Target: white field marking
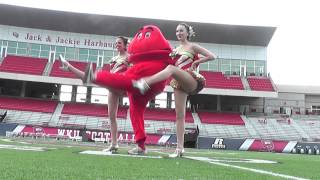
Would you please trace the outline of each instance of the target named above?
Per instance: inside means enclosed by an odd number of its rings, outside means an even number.
[[[10,139],[0,139],[1,141],[6,142],[13,142],[23,144],[30,144],[32,143],[24,142],[17,141],[13,141]]]
[[[32,143],[25,142],[21,142],[17,141],[17,143],[24,144],[30,144]]]
[[[112,156],[130,157],[146,158],[157,159],[163,158],[164,157],[158,156],[153,156],[139,155],[135,155],[123,154],[119,154],[115,153],[113,154],[110,152],[97,151],[87,150],[88,151],[83,151],[79,153],[82,154],[86,154],[97,155]]]
[[[212,158],[203,157],[199,157],[183,156],[184,157],[191,159],[203,161],[207,161],[207,162],[211,161],[216,162],[236,163],[246,163],[267,164],[274,164],[279,162],[267,160],[253,159],[243,159],[235,158],[221,157],[217,158],[211,157]],[[153,151],[161,154],[169,155],[170,154],[158,151]],[[189,152],[188,153],[189,155]]]
[[[8,139],[0,139],[1,141],[6,142],[14,142],[12,140]]]
[[[253,172],[257,173],[270,175],[273,176],[280,177],[288,179],[301,180],[307,180],[309,179],[293,176],[277,173],[276,173],[269,171],[257,169],[244,167],[240,166],[227,164],[219,162],[215,162],[211,160],[208,158],[198,157],[194,157],[184,156],[184,158],[186,158],[196,160],[202,161],[217,165],[221,166],[234,168],[244,170]]]
[[[259,164],[257,163],[266,164],[275,164],[278,162],[274,161],[267,160],[255,159],[243,159],[231,158],[227,158],[221,157],[223,158],[218,158],[198,157],[186,156],[182,156],[189,159],[190,159],[202,161],[209,162],[217,162],[234,163],[248,163]]]
[[[227,155],[225,154],[230,155],[237,155],[240,153],[235,153],[221,152],[217,152],[211,151],[207,152],[195,151],[189,152],[191,151],[187,151],[188,154],[210,154],[208,155],[213,154],[220,154]],[[170,151],[174,152],[174,149],[169,150],[171,149],[148,149],[149,152],[156,152],[162,154],[167,154],[166,152]],[[164,150],[165,150],[165,152],[160,152]]]
[[[194,160],[207,161],[219,162],[236,163],[253,163],[270,164],[274,164],[278,162],[274,161],[265,160],[255,159],[240,159],[223,157],[219,159],[217,158],[196,157],[194,157],[182,156],[184,157],[188,157],[189,159],[198,158]],[[115,154],[110,153],[112,152],[94,151],[84,151],[79,153],[85,154],[89,154],[104,155],[115,155],[126,156],[130,157],[133,155]],[[163,156],[147,156],[135,155],[137,156],[133,156],[134,157],[141,157],[158,158],[163,158]],[[164,152],[152,150],[152,152],[155,152],[161,154],[170,156],[169,155],[169,154]]]
[[[20,150],[35,151],[45,151],[45,148],[44,147],[40,147],[24,146],[8,145],[0,145],[0,149],[9,149]]]
[[[208,151],[210,152],[198,152],[196,151],[190,152],[189,151],[186,153],[191,154],[220,154],[227,155],[225,154],[232,155],[237,155],[240,153],[230,153],[220,152],[216,152],[210,151],[212,152]]]
[[[152,151],[160,154],[170,155],[168,153],[159,151]]]

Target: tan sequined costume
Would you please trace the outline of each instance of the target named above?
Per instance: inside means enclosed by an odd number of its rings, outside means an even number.
[[[197,88],[193,91],[187,94],[196,94],[202,90],[204,88],[205,84],[205,78],[200,74],[194,70],[190,70],[192,69],[190,68],[192,64],[198,57],[191,53],[181,48],[178,48],[176,49],[169,55],[173,58],[178,59],[177,64],[176,62],[177,66],[178,67],[187,72],[197,81]],[[170,86],[175,89],[179,89],[184,91],[178,81],[174,79],[172,79],[170,83]],[[178,62],[180,57],[180,56],[184,55],[188,57],[181,62]]]

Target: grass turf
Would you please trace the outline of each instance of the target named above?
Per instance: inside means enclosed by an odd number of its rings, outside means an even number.
[[[206,162],[197,161],[183,158],[171,159],[166,158],[160,159],[155,159],[130,157],[108,156],[79,154],[80,151],[87,150],[101,150],[101,147],[89,146],[85,145],[79,146],[71,144],[71,147],[64,144],[48,144],[41,142],[42,143],[32,144],[27,146],[34,146],[49,147],[48,151],[41,152],[4,149],[0,149],[0,165],[1,179],[138,179],[220,179],[282,179],[282,178],[269,175],[255,173],[238,169],[210,164]],[[225,163],[229,164],[269,171],[294,176],[312,179],[320,179],[320,173],[317,167],[320,163],[320,156],[310,155],[280,154],[275,153],[253,152],[229,151],[195,150],[188,149],[186,155],[193,156],[201,156],[221,159],[226,158],[234,158],[238,159],[245,158],[251,158],[277,161],[280,163],[274,164],[259,164],[237,163]],[[20,146],[26,146],[26,144],[20,144],[16,142],[4,142],[0,140],[0,144],[12,144]],[[120,154],[126,154],[126,148],[120,150]],[[156,152],[152,152],[147,155],[163,155]]]

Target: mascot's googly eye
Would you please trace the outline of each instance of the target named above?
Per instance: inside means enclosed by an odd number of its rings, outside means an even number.
[[[151,32],[147,32],[145,35],[145,38],[150,38],[151,34]]]
[[[137,39],[141,39],[142,37],[142,33],[139,33],[137,37]]]

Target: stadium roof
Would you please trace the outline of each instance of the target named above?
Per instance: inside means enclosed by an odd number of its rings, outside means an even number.
[[[51,30],[69,32],[89,34],[106,35],[117,36],[121,35],[130,37],[134,36],[135,32],[144,25],[151,24],[158,25],[165,35],[170,40],[176,40],[175,31],[176,25],[181,22],[179,21],[151,19],[114,16],[79,13],[42,9],[32,8],[17,6],[0,4],[0,24],[13,26]],[[243,45],[262,46],[268,46],[269,43],[276,29],[275,27],[250,26],[236,25],[230,25],[192,22],[186,22],[193,26],[197,35],[194,39],[194,41],[199,42],[223,44]]]
[[[320,86],[309,86],[293,85],[278,85],[278,84],[276,85],[279,93],[298,93],[310,95],[320,95]]]

